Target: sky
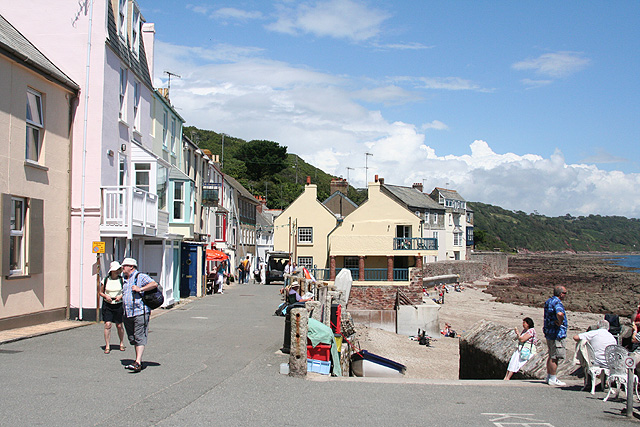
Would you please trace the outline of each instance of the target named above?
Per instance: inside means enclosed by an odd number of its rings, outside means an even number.
[[[138,0],[145,21],[155,24],[155,87],[167,87],[167,71],[181,76],[171,78],[170,99],[186,124],[248,140],[273,140],[325,172],[348,179],[351,185],[362,188],[377,175],[394,185],[423,184],[426,192],[436,187],[456,189],[465,199],[548,216],[618,215],[640,219],[640,2],[636,1],[487,1],[251,0],[180,2],[164,0]]]

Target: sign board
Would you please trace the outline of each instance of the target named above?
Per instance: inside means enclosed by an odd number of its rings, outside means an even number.
[[[635,361],[633,357],[627,357],[624,362],[625,362],[625,366],[628,368],[633,368],[635,365]]]
[[[92,244],[92,252],[98,254],[105,253],[106,245],[106,243],[101,241],[94,241]]]

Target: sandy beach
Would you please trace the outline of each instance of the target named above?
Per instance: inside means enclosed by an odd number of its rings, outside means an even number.
[[[439,379],[458,379],[459,343],[458,338],[436,337],[429,347],[423,346],[405,336],[377,329],[356,325],[357,337],[360,347],[374,353],[394,360],[407,366],[406,378]],[[484,292],[489,282],[477,282],[467,286],[463,292],[450,292],[446,295],[445,302],[438,311],[441,327],[447,321],[457,333],[462,333],[482,319],[489,320],[508,327],[516,327],[521,328],[523,317],[531,317],[534,321],[537,329],[541,334],[543,314],[541,308],[497,302],[496,298]],[[570,337],[582,331],[603,317],[599,314],[567,311]]]

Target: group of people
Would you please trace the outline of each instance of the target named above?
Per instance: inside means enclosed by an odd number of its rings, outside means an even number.
[[[144,303],[142,297],[145,292],[153,291],[158,285],[151,277],[137,270],[137,261],[132,258],[125,258],[121,264],[117,261],[113,261],[110,265],[108,275],[101,284],[100,295],[103,299],[102,314],[104,322],[105,354],[109,354],[111,350],[110,338],[112,325],[115,323],[119,339],[119,351],[125,351],[124,339],[125,329],[129,343],[135,347],[135,361],[124,368],[137,372],[142,371],[142,358],[147,342],[150,310]]]
[[[545,381],[549,385],[562,387],[567,384],[557,378],[558,364],[566,358],[567,318],[563,301],[568,293],[564,286],[556,286],[552,297],[545,302],[544,311],[544,324],[543,331],[548,349],[548,355],[546,363],[547,373]],[[602,367],[606,367],[605,350],[607,346],[618,344],[617,340],[609,330],[610,324],[608,320],[604,319],[598,321],[596,326],[591,328],[587,331],[573,336],[573,340],[578,344],[587,342],[593,350],[594,360],[587,361],[588,356],[577,352],[576,358],[586,370],[587,362]],[[530,317],[523,318],[521,333],[516,330],[518,345],[510,360],[504,380],[509,380],[514,373],[518,372],[536,351],[538,340],[533,321]],[[638,341],[634,334],[633,340]],[[634,329],[639,326],[634,323]]]

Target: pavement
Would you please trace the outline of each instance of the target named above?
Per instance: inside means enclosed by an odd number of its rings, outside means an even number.
[[[594,396],[580,390],[582,384],[572,383],[562,389],[548,386],[539,381],[456,381],[404,379],[340,378],[311,374],[306,379],[294,378],[279,373],[281,363],[286,363],[289,356],[281,353],[284,319],[272,315],[279,302],[278,287],[249,284],[232,286],[221,295],[216,294],[192,300],[168,310],[156,310],[150,322],[149,342],[145,351],[142,373],[133,373],[123,368],[134,359],[134,350],[129,344],[124,352],[117,351],[117,336],[112,332],[112,353],[104,354],[103,325],[99,323],[62,321],[0,335],[0,424],[10,426],[32,425],[65,426],[72,425],[247,426],[328,425],[337,423],[362,426],[420,425],[449,426],[453,425],[504,426],[535,425],[554,426],[637,425],[639,419],[624,416],[625,403],[621,400],[602,402],[604,394],[598,391]]]

